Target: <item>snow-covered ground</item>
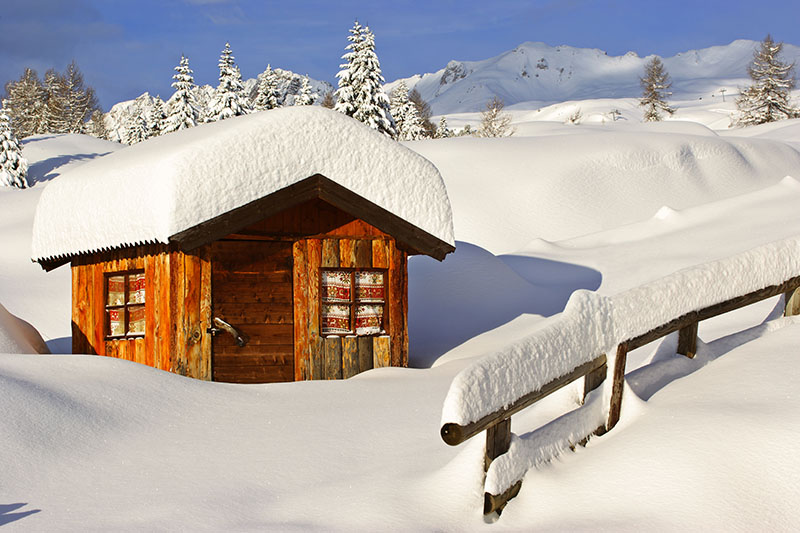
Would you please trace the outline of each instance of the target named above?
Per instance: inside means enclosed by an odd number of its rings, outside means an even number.
[[[701,324],[697,359],[674,355],[676,339],[672,336],[630,354],[622,422],[613,431],[526,474],[521,492],[494,525],[482,519],[482,437],[451,449],[438,435],[444,397],[454,376],[471,362],[545,326],[577,288],[611,296],[679,270],[799,234],[800,120],[732,132],[717,130],[715,113],[700,104],[683,108],[696,122],[672,121],[645,127],[633,119],[572,125],[522,118],[537,109],[515,110],[518,134],[508,139],[461,138],[407,143],[441,169],[453,208],[457,251],[442,263],[421,256],[410,260],[411,369],[375,369],[345,381],[240,386],[196,381],[120,360],[78,355],[0,355],[0,518],[12,530],[326,530],[342,531],[585,530],[793,530],[800,519],[796,442],[800,434],[797,351],[800,327],[794,320],[775,319],[776,298]],[[58,137],[27,141],[25,149],[35,168],[49,167],[30,191],[0,190],[0,304],[39,330],[54,353],[68,349],[70,284],[66,266],[45,275],[29,259],[33,210],[41,191],[63,168],[117,148],[91,139]],[[514,418],[513,432],[523,436],[577,406],[581,384],[576,383]],[[74,142],[72,154],[55,155],[67,141]],[[576,102],[585,113],[600,101]]]

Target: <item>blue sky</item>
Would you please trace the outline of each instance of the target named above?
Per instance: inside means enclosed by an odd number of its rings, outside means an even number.
[[[541,1],[492,0],[362,1],[349,0],[282,2],[246,0],[11,0],[0,12],[0,82],[19,78],[26,66],[36,69],[41,77],[48,68],[62,70],[74,57],[89,84],[96,89],[104,111],[118,101],[134,98],[145,91],[167,98],[171,95],[171,77],[182,53],[187,55],[197,83],[217,85],[217,61],[226,41],[230,42],[244,78],[257,76],[268,64],[334,83],[348,31],[355,19],[370,26],[376,36],[377,49],[386,81],[443,68],[450,59],[476,60],[489,58],[526,41],[540,41],[553,45],[599,48],[615,56],[632,50],[642,56],[656,53],[664,58],[686,50],[731,43],[735,39],[761,40],[768,32],[777,40],[800,45],[800,0],[781,0],[760,2],[704,0],[663,2],[623,0],[594,1],[588,0]]]

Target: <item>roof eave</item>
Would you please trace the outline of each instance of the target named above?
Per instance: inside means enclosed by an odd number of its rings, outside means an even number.
[[[170,242],[176,242],[185,250],[190,250],[217,240],[257,222],[304,202],[318,198],[372,225],[396,239],[418,253],[427,255],[441,261],[450,253],[455,250],[454,246],[438,238],[319,173],[310,177],[180,232],[170,237]]]

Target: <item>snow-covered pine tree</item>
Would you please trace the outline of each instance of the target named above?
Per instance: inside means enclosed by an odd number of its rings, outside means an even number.
[[[375,48],[374,34],[366,27],[362,27],[356,20],[348,38],[347,52],[341,57],[346,62],[339,66],[342,70],[337,74],[339,82],[334,109],[358,120],[372,128],[392,138],[396,138],[396,127],[390,111],[390,102],[382,87],[384,82]]]
[[[259,77],[259,81],[256,98],[253,106],[253,110],[260,111],[272,109],[279,107],[278,98],[278,81],[276,73],[272,69],[269,64],[265,71]]]
[[[74,60],[68,65],[65,73],[61,74],[52,69],[46,73],[44,86],[46,93],[45,117],[46,131],[53,133],[79,133],[83,131],[86,121],[99,106],[93,88],[85,86],[83,77]]]
[[[512,115],[502,112],[504,105],[504,101],[496,96],[486,104],[486,108],[481,114],[481,124],[475,135],[479,137],[505,137],[513,135],[516,130],[510,126]],[[462,131],[462,136],[467,131],[468,125]]]
[[[443,115],[440,120],[435,132],[434,137],[438,139],[445,138],[449,138],[453,136],[453,132],[449,129],[447,125],[446,116]]]
[[[401,81],[393,91],[390,106],[391,115],[395,120],[396,131],[398,140],[416,140],[424,138],[427,136],[415,104],[409,100],[409,91],[404,81]]]
[[[150,130],[146,117],[146,113],[136,110],[128,118],[122,140],[125,144],[132,145],[143,141],[148,138]]]
[[[44,130],[51,133],[66,133],[66,123],[63,119],[63,102],[59,95],[62,83],[61,76],[56,70],[51,68],[45,73],[44,80],[44,86],[46,93],[46,100],[44,114]]]
[[[179,65],[173,69],[177,72],[173,76],[174,81],[171,86],[176,90],[166,104],[166,116],[162,129],[162,134],[192,127],[197,125],[199,116],[198,108],[195,102],[193,91],[195,87],[193,76],[193,72],[189,67],[188,58],[182,55]]]
[[[32,135],[45,132],[45,119],[44,114],[47,94],[35,70],[26,68],[21,78],[17,81],[10,81],[5,86],[7,97],[7,113],[11,119],[11,126],[20,139]]]
[[[27,160],[22,156],[22,152],[20,144],[11,127],[10,119],[6,112],[6,103],[4,100],[0,113],[0,185],[9,186],[23,189],[29,187],[26,179],[28,168]]]
[[[360,87],[357,85],[360,80],[357,76],[356,72],[360,61],[361,49],[363,46],[363,41],[361,33],[363,28],[356,19],[354,26],[349,31],[350,34],[347,39],[349,43],[345,48],[346,52],[341,58],[346,62],[340,65],[341,70],[336,76],[338,79],[338,88],[334,94],[335,102],[334,109],[346,115],[351,116],[355,113],[357,104],[356,98]]]
[[[95,110],[88,121],[86,130],[89,135],[99,138],[109,140],[109,133],[105,123],[105,114],[99,110]]]
[[[65,119],[69,133],[80,133],[84,131],[86,122],[94,111],[100,109],[94,88],[85,86],[83,75],[78,68],[77,64],[74,60],[68,65],[63,78],[63,91]]]
[[[146,117],[148,128],[148,137],[155,137],[161,135],[165,123],[166,117],[163,99],[162,101],[159,94],[153,100],[152,106],[149,109]]]
[[[302,106],[313,105],[315,98],[312,92],[308,76],[303,77],[300,89],[294,100],[294,105],[298,106]]]
[[[672,94],[669,90],[671,86],[670,78],[659,57],[655,56],[645,65],[645,76],[639,79],[643,91],[639,105],[644,108],[644,121],[661,121],[663,112],[669,115],[674,114],[675,109],[669,106],[666,99]]]
[[[240,71],[234,62],[234,57],[229,43],[227,43],[220,56],[219,65],[220,72],[219,83],[209,107],[205,120],[211,122],[249,113],[251,109],[246,97]]]
[[[775,43],[769,34],[755,51],[752,64],[748,67],[748,73],[754,83],[742,91],[736,102],[737,108],[740,113],[736,120],[736,125],[745,126],[755,125],[790,118],[800,117],[800,110],[792,106],[790,100],[790,91],[795,88],[794,63],[788,64],[782,61],[778,57],[782,51],[783,43]]]

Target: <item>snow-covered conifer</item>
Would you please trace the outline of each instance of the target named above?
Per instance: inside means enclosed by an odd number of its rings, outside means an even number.
[[[27,188],[28,184],[26,179],[28,167],[27,160],[22,157],[22,151],[19,143],[11,128],[10,120],[6,112],[6,101],[0,109],[0,185],[15,187],[22,189]]]
[[[330,109],[334,109],[335,105],[335,101],[333,93],[329,91],[324,94],[320,103],[321,106]]]
[[[511,115],[503,112],[504,104],[503,100],[496,96],[486,104],[486,108],[481,114],[481,125],[475,134],[480,137],[506,137],[515,134],[515,129],[511,127]],[[470,131],[468,126],[462,130],[462,135],[466,131]]]
[[[101,139],[109,139],[109,133],[105,121],[105,114],[99,110],[95,110],[88,121],[86,130],[88,134]]]
[[[229,43],[227,43],[220,56],[219,65],[220,72],[219,83],[209,107],[205,120],[211,122],[249,113],[251,109],[246,97],[240,71],[234,62],[234,57]]]
[[[315,98],[312,92],[308,76],[304,76],[302,80],[301,86],[298,93],[295,98],[294,105],[300,106],[313,105]]]
[[[45,88],[47,95],[45,118],[48,132],[57,133],[79,133],[83,131],[85,123],[94,111],[100,108],[93,88],[85,86],[83,76],[74,60],[68,65],[64,75],[50,69],[45,76]]]
[[[423,99],[421,94],[415,87],[409,91],[408,96],[409,99],[416,107],[418,114],[427,137],[433,137],[435,133],[436,127],[431,121],[432,111],[430,105]]]
[[[416,140],[427,137],[416,107],[414,103],[409,100],[409,91],[404,81],[401,81],[393,92],[390,106],[391,114],[395,121],[398,140]]]
[[[640,84],[643,90],[639,105],[644,108],[644,121],[661,121],[663,112],[669,115],[674,114],[675,109],[669,106],[666,99],[672,94],[669,90],[671,86],[670,78],[659,57],[655,56],[645,65],[645,76],[640,79]]]
[[[339,82],[334,109],[363,122],[370,127],[391,137],[396,137],[396,129],[390,110],[390,102],[382,87],[384,82],[375,48],[374,35],[367,27],[363,27],[356,21],[348,37],[347,52],[341,57],[346,62],[339,66],[342,70],[337,74]]]
[[[163,129],[165,124],[166,116],[164,109],[164,103],[158,94],[153,100],[152,104],[149,108],[146,116],[146,120],[148,128],[148,137],[155,137],[161,135]]]
[[[21,78],[17,81],[11,81],[6,84],[7,104],[6,110],[11,120],[11,124],[18,137],[22,138],[46,131],[44,127],[45,119],[44,114],[47,94],[35,70],[26,68]]]
[[[435,132],[434,137],[438,139],[444,138],[448,138],[453,136],[453,132],[448,128],[446,118],[445,116],[442,116],[437,127]]]
[[[162,129],[162,134],[192,127],[198,125],[199,113],[193,92],[195,87],[193,76],[193,72],[189,67],[188,58],[182,55],[179,65],[173,69],[177,72],[173,77],[174,81],[171,86],[176,90],[166,104],[166,116]]]
[[[259,76],[259,80],[256,98],[253,106],[254,110],[259,111],[273,109],[279,107],[278,98],[278,80],[275,72],[269,64],[265,71]]]
[[[125,126],[125,129],[122,133],[122,141],[126,144],[132,145],[147,139],[150,131],[145,113],[137,110],[129,116]]]
[[[769,34],[754,53],[753,61],[747,71],[754,83],[742,91],[736,102],[737,107],[740,113],[736,120],[736,125],[747,126],[761,124],[789,118],[800,117],[800,110],[792,106],[790,100],[790,91],[795,88],[794,63],[788,64],[782,61],[778,57],[782,50],[783,43],[775,43]]]

